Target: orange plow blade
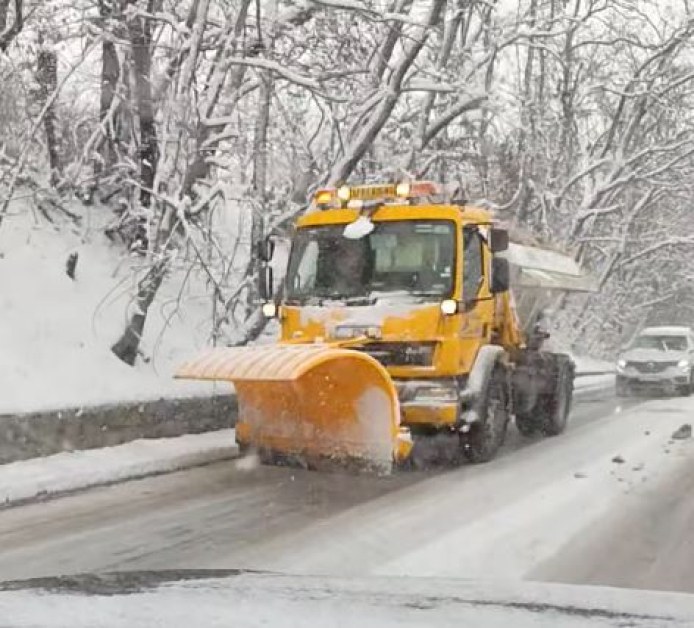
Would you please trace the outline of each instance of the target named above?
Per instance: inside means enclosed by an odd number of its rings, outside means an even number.
[[[388,372],[372,357],[357,351],[323,345],[292,345],[288,344],[245,348],[228,348],[212,350],[180,368],[175,376],[186,379],[225,380],[233,382],[238,397],[239,413],[236,429],[236,438],[240,445],[257,449],[263,459],[296,459],[308,466],[320,466],[326,461],[350,465],[355,462],[360,466],[389,471],[393,463],[406,459],[412,447],[409,433],[401,427],[397,393]]]

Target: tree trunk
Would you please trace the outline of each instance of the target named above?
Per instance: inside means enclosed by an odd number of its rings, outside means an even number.
[[[147,274],[138,284],[138,292],[136,298],[136,310],[132,315],[127,326],[119,340],[111,348],[112,352],[121,360],[130,366],[134,365],[139,351],[139,347],[148,311],[166,275],[168,264],[168,258],[161,258],[152,266]]]
[[[521,105],[521,123],[517,147],[520,164],[520,172],[532,175],[534,168],[533,158],[536,138],[536,105],[533,101],[533,74],[535,49],[533,36],[531,36],[528,43],[525,66],[523,74],[523,83]],[[528,214],[533,197],[533,193],[528,186],[524,185],[522,194],[520,195],[514,219],[517,224],[525,222]],[[530,0],[528,26],[532,31],[535,27],[537,10],[537,0]]]
[[[104,124],[112,106],[120,76],[120,65],[114,42],[110,39],[104,39],[102,46],[102,54],[99,121]],[[100,173],[104,168],[109,169],[116,163],[115,143],[116,139],[113,121],[106,122],[105,133],[105,141],[101,143],[99,151],[103,161],[95,164],[95,173]],[[113,6],[119,0],[100,0],[99,5],[99,13],[104,23],[117,14]]]
[[[256,196],[260,201],[263,212],[267,210],[267,150],[270,115],[273,92],[273,80],[272,73],[266,72],[262,78],[262,84],[259,94],[260,108],[255,124],[253,154],[254,152],[253,188]],[[252,247],[263,237],[263,216],[254,211],[252,215],[251,242]],[[256,281],[251,281],[248,301],[246,305],[246,315],[248,319],[258,305],[259,296]],[[256,278],[261,268],[260,261],[252,248],[246,273],[247,277]]]
[[[133,17],[128,22],[128,29],[129,37],[132,48],[135,84],[136,94],[135,95],[139,125],[140,144],[139,151],[140,182],[141,186],[140,195],[140,204],[144,207],[150,207],[153,187],[159,156],[158,143],[151,80],[151,43],[152,37],[150,20],[140,17]],[[154,7],[154,0],[148,0],[147,12],[152,14]]]
[[[55,99],[51,100],[51,96],[57,89],[58,84],[57,65],[57,56],[53,49],[41,48],[38,53],[36,78],[39,85],[39,94],[41,105],[46,107],[43,121],[46,138],[50,172],[50,182],[52,186],[56,185],[60,177],[62,170],[57,132],[57,116],[55,106]]]
[[[12,25],[8,28],[7,26],[10,0],[0,0],[0,52],[5,52],[12,41],[21,30],[23,26],[23,0],[14,0],[13,4],[14,8],[14,17]]]

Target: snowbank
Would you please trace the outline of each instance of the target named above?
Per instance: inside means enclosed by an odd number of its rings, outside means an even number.
[[[61,453],[50,456],[0,465],[0,505],[30,500],[38,497],[67,492],[154,474],[174,471],[234,457],[238,454],[233,428],[203,434],[187,435],[165,439],[144,439],[117,446],[91,450]]]
[[[150,400],[162,397],[204,395],[215,391],[228,392],[228,386],[172,380],[172,375],[177,365],[208,344],[211,304],[201,281],[191,282],[180,296],[180,277],[173,276],[165,282],[150,310],[141,348],[149,363],[139,360],[135,367],[126,366],[111,353],[110,347],[122,332],[131,307],[131,296],[138,281],[139,259],[124,259],[122,246],[108,242],[101,227],[113,217],[109,209],[92,208],[79,227],[56,215],[52,224],[26,204],[15,203],[12,214],[0,226],[0,413],[22,412],[116,402]],[[75,251],[79,255],[74,282],[66,275],[67,257]]]

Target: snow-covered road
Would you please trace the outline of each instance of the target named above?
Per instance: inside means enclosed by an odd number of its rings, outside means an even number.
[[[605,392],[577,402],[568,432],[555,439],[524,440],[512,430],[501,456],[490,464],[436,472],[403,473],[386,479],[323,474],[276,468],[243,468],[231,461],[169,475],[130,482],[0,512],[0,576],[6,579],[106,570],[245,567],[295,573],[350,575],[404,575],[551,579],[654,588],[667,570],[681,575],[669,581],[670,588],[694,592],[694,573],[682,565],[694,563],[688,530],[694,529],[694,493],[682,474],[693,466],[694,446],[691,440],[669,442],[670,433],[694,415],[694,400],[618,401]],[[629,525],[629,521],[668,503],[673,516],[651,517],[651,525]],[[611,549],[607,538],[621,529],[626,532]],[[619,554],[616,563],[607,558],[609,548]],[[648,537],[648,553],[639,552]]]

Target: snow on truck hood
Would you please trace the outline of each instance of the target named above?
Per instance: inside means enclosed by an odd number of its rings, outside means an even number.
[[[290,308],[296,310],[299,316],[299,324],[303,327],[313,324],[323,326],[328,334],[332,334],[337,326],[372,327],[381,327],[390,320],[406,319],[428,311],[437,317],[439,316],[439,307],[438,302],[423,302],[415,299],[377,299],[375,303],[367,306],[358,306],[327,304],[320,306],[290,306]]]
[[[226,570],[222,571],[184,571],[140,572],[77,576],[0,584],[0,616],[5,627],[24,628],[29,626],[85,628],[97,625],[113,627],[165,626],[169,628],[208,627],[241,628],[261,626],[356,626],[367,628],[398,626],[473,626],[483,628],[543,628],[628,626],[637,628],[679,626],[691,626],[694,621],[694,595],[597,587],[521,582],[498,582],[429,578],[342,578],[278,575],[266,573]]]

